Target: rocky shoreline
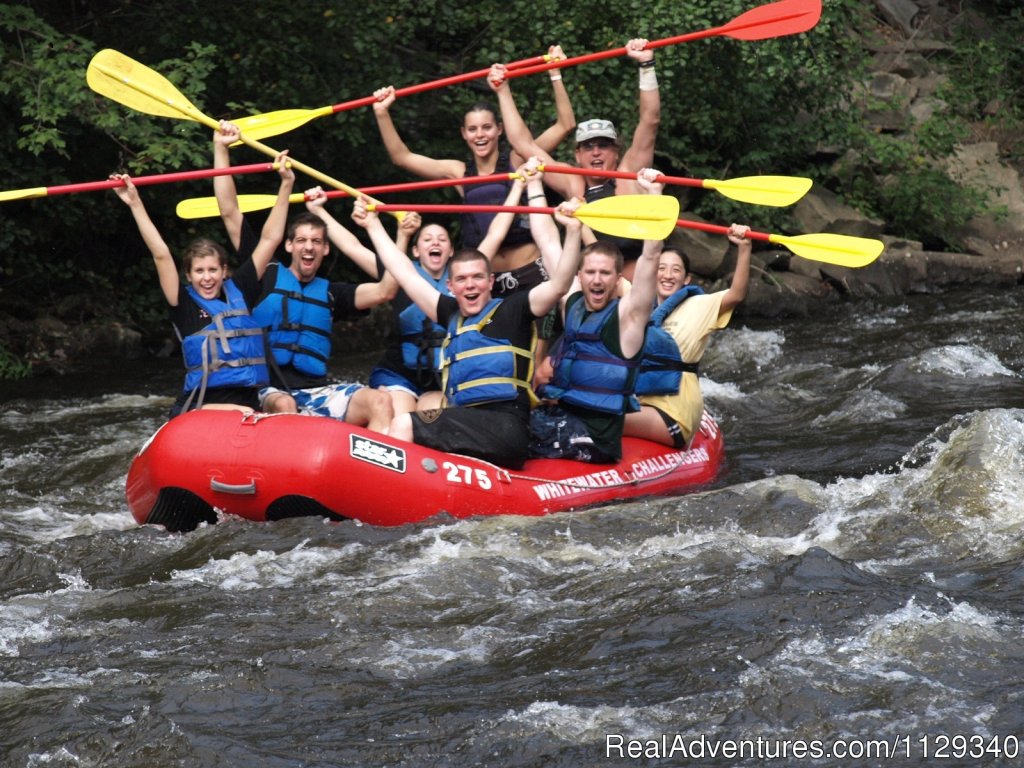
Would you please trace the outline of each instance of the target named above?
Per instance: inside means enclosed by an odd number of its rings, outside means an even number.
[[[1006,215],[973,218],[958,237],[966,249],[961,253],[928,251],[921,243],[886,236],[883,222],[868,218],[845,204],[825,188],[816,186],[794,207],[793,216],[800,233],[834,233],[881,239],[887,247],[877,261],[864,268],[849,269],[802,258],[785,250],[755,250],[749,295],[735,315],[758,317],[805,316],[823,303],[871,297],[889,297],[975,286],[1009,289],[1024,284],[1024,188],[1019,171],[1003,162],[997,141],[963,143],[944,165],[947,175],[989,190],[992,203]],[[875,0],[876,11],[900,41],[878,45],[873,51],[872,70],[864,85],[865,97],[890,106],[870,112],[870,129],[895,134],[909,133],[944,106],[937,94],[945,76],[941,73],[942,52],[950,47],[944,40],[956,19],[941,0]],[[119,360],[171,355],[176,349],[171,337],[152,340],[120,319],[110,317],[105,308],[87,306],[88,299],[71,297],[31,318],[0,315],[0,346],[27,363],[33,374],[66,374],[100,360]],[[734,262],[733,252],[725,238],[679,228],[672,239],[690,255],[693,274],[706,289],[715,290],[727,286]],[[389,311],[383,307],[365,320],[336,327],[335,348],[344,355],[380,349],[389,320]],[[13,363],[0,356],[0,374]]]

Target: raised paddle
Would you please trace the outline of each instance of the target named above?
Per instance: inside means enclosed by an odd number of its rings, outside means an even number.
[[[329,106],[313,109],[289,109],[239,118],[233,121],[243,133],[251,138],[261,139],[289,132],[316,118],[373,104],[377,99],[372,95]],[[491,69],[487,68],[442,78],[424,83],[396,89],[395,94],[396,98],[457,84],[485,77]],[[552,68],[558,68],[557,60],[546,54],[509,63],[506,67],[510,70],[553,62]]]
[[[665,195],[617,195],[585,204],[576,209],[573,215],[592,229],[606,234],[637,239],[663,240],[674,230],[679,211],[679,202],[676,197]],[[557,210],[553,207],[529,206],[443,204],[386,205],[372,202],[367,209],[381,211],[414,211],[424,213],[455,213],[476,212],[485,213],[550,214]]]
[[[804,32],[817,25],[822,9],[821,0],[781,0],[749,10],[725,24],[714,28],[649,42],[644,48],[651,49],[717,36],[724,36],[742,40],[761,40]],[[373,95],[317,109],[290,109],[240,118],[234,121],[245,135],[255,138],[266,138],[293,130],[316,118],[373,104],[376,100]],[[623,47],[539,64],[516,62],[509,66],[507,77],[514,77],[626,55],[627,49]],[[490,72],[487,68],[417,85],[396,89],[395,96],[404,96],[484,77]]]
[[[791,205],[805,195],[812,185],[812,181],[807,178],[779,176],[756,176],[720,181],[661,175],[655,181],[670,184],[711,189],[733,199],[752,204],[771,206]],[[363,187],[362,191],[368,194],[411,191],[501,181],[517,177],[515,171],[478,176],[432,180]],[[212,217],[220,215],[215,197],[186,199],[178,203],[177,214],[180,218],[188,219]],[[595,176],[599,177],[636,179],[636,173],[577,168],[559,165],[539,167],[546,172]],[[271,208],[277,199],[275,195],[239,195],[239,206],[243,213]],[[306,196],[297,192],[289,198],[292,203],[304,202]],[[326,192],[329,198],[352,196],[343,191]]]
[[[727,180],[698,179],[660,174],[654,181],[666,184],[694,187],[714,190],[734,200],[757,205],[780,207],[791,205],[803,197],[810,189],[813,182],[808,178],[769,175],[744,177]],[[603,170],[557,165],[545,165],[540,167],[544,172],[608,178],[637,179],[637,173],[633,172]]]
[[[878,240],[853,236],[825,233],[788,236],[764,233],[751,230],[745,236],[750,239],[769,242],[782,245],[797,255],[807,259],[850,268],[857,268],[865,266],[875,261],[885,248],[884,243]],[[680,227],[698,230],[714,234],[727,235],[729,227],[682,219],[675,223]]]
[[[236,175],[265,172],[276,169],[276,163],[260,163],[226,168],[215,168],[132,177],[132,182],[137,186],[151,185],[228,175]],[[125,185],[122,180],[107,180],[102,181],[75,183],[45,187],[30,188],[0,192],[0,202],[15,200],[38,198],[57,195],[113,189]]]
[[[94,55],[87,68],[87,82],[91,89],[123,105],[144,113],[173,118],[194,120],[214,130],[219,129],[219,122],[199,110],[169,81],[157,72],[113,49],[104,49]],[[351,195],[359,195],[360,191],[293,158],[288,158],[292,167],[332,187],[346,191]],[[240,137],[243,143],[271,157],[276,157],[280,152],[249,137],[242,133]],[[400,212],[395,212],[396,218],[402,219]]]
[[[652,49],[719,36],[748,41],[762,40],[807,32],[819,22],[822,10],[821,0],[780,0],[751,10],[718,27],[648,42],[643,49]],[[565,59],[556,64],[560,68],[626,55],[628,48],[622,47]],[[545,71],[556,65],[542,64],[534,66],[517,68],[506,73],[507,78],[519,77]]]

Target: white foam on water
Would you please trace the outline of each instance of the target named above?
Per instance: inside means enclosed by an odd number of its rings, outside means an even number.
[[[55,634],[46,605],[32,600],[21,599],[10,603],[0,605],[0,657],[18,657],[21,643],[39,643],[49,641]]]
[[[929,723],[959,724],[968,732],[986,733],[986,726],[1000,711],[987,697],[988,685],[978,683],[985,677],[996,683],[1007,657],[1021,656],[1021,628],[1017,620],[992,614],[962,602],[950,603],[947,610],[924,607],[911,598],[906,604],[886,614],[868,617],[850,625],[855,634],[839,638],[823,637],[817,629],[790,638],[780,650],[749,665],[739,676],[737,694],[742,701],[787,697],[803,690],[816,690],[827,680],[827,695],[840,697],[845,702],[867,703],[878,700],[880,709],[856,705],[846,712],[823,713],[817,727],[828,733],[862,738],[867,735],[908,734],[912,737],[929,731]],[[901,703],[897,712],[885,707],[885,699],[879,700],[876,691],[898,691]],[[970,684],[961,674],[960,669],[971,669]]]
[[[1024,410],[994,409],[966,415],[947,424],[945,428],[955,425],[944,440],[939,437],[933,438],[934,452],[929,461],[915,469],[905,469],[898,475],[893,495],[903,508],[919,512],[923,525],[947,546],[950,554],[961,556],[985,554],[995,559],[1021,555],[1024,526],[1024,495],[1020,491],[1020,480],[1024,475]]]
[[[912,361],[912,368],[925,373],[937,373],[962,378],[978,378],[1004,376],[1009,377],[1018,377],[1018,375],[1003,365],[997,356],[975,345],[947,345],[926,350],[915,357]]]
[[[65,399],[34,404],[31,413],[32,422],[37,425],[59,423],[71,418],[78,419],[91,414],[105,414],[110,413],[123,414],[125,418],[136,418],[135,411],[147,410],[163,406],[169,407],[173,402],[173,397],[112,393],[95,399],[84,400],[80,399]],[[4,421],[10,418],[26,418],[24,414],[13,411],[6,411],[3,416]]]
[[[907,411],[907,406],[898,399],[890,397],[871,388],[854,390],[833,412],[815,417],[809,424],[814,428],[821,428],[848,424],[852,425],[883,422],[894,419]]]
[[[491,659],[496,650],[523,639],[514,629],[488,625],[469,626],[465,625],[451,625],[431,629],[407,631],[380,644],[372,649],[363,648],[363,652],[373,650],[373,655],[351,656],[352,663],[370,668],[398,679],[408,679],[431,673],[447,664],[458,662],[482,664]]]
[[[664,724],[672,723],[676,715],[672,708],[659,704],[647,706],[625,706],[615,707],[603,705],[589,707],[563,704],[556,701],[537,701],[518,711],[508,711],[502,720],[502,724],[514,726],[531,734],[540,732],[569,744],[592,742],[600,744],[602,749],[595,757],[603,756],[603,745],[608,734],[628,734],[627,738],[642,738],[655,735],[659,723]]]
[[[702,376],[700,384],[702,394],[706,401],[718,402],[742,400],[748,396],[735,384],[731,383],[719,383],[708,377]]]
[[[33,467],[37,465],[45,460],[45,456],[37,450],[31,449],[21,453],[12,453],[5,451],[0,456],[0,470],[9,470],[24,466]]]
[[[727,328],[715,334],[705,357],[716,366],[731,369],[740,369],[752,365],[760,369],[772,363],[783,355],[783,347],[785,343],[785,334],[780,331],[756,331],[743,327],[738,328]]]
[[[108,531],[122,531],[138,528],[137,524],[129,512],[99,512],[92,514],[73,513],[64,511],[61,506],[67,499],[59,498],[42,506],[35,506],[23,509],[9,508],[4,511],[3,519],[0,523],[0,530],[6,530],[12,538],[43,543]],[[82,500],[75,500],[80,511],[82,505]]]
[[[288,587],[320,580],[324,571],[351,556],[359,545],[351,545],[336,549],[307,547],[304,542],[291,549],[281,553],[265,550],[253,552],[236,552],[226,559],[212,559],[197,568],[171,571],[171,578],[176,581],[201,584],[232,592]]]
[[[910,308],[906,303],[893,306],[880,308],[872,306],[867,313],[857,312],[851,319],[856,329],[870,329],[878,327],[889,327],[901,322],[912,312]]]

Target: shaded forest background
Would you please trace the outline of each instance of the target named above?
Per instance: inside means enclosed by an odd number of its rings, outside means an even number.
[[[138,175],[210,167],[210,131],[198,123],[135,113],[92,92],[84,80],[89,59],[101,48],[116,49],[162,73],[208,116],[229,118],[292,107],[315,108],[369,95],[380,85],[406,86],[539,54],[556,42],[571,56],[622,46],[632,36],[655,40],[715,27],[759,4],[751,0],[617,0],[448,3],[435,0],[300,3],[270,0],[242,5],[181,0],[41,0],[0,5],[0,145],[7,160],[4,190],[102,180],[115,169]],[[941,95],[950,108],[931,117],[909,140],[873,131],[862,117],[875,106],[862,88],[872,47],[897,33],[879,20],[874,4],[853,0],[825,0],[822,20],[809,34],[747,43],[721,37],[659,49],[656,55],[663,104],[656,165],[667,174],[716,179],[768,173],[809,177],[869,215],[884,219],[888,233],[921,240],[934,249],[956,248],[958,224],[987,206],[986,192],[958,187],[934,162],[979,131],[1021,136],[1024,84],[1024,15],[1017,0],[945,1],[957,22],[941,55],[949,79]],[[116,317],[146,333],[166,329],[166,314],[150,262],[128,213],[109,191],[0,203],[0,319],[32,320],[49,306],[83,322],[98,316]],[[354,187],[408,180],[386,157],[369,107],[317,119],[292,133],[265,142]],[[472,102],[492,99],[484,80],[401,98],[391,111],[410,148],[433,157],[462,157],[467,153],[457,131],[463,111]],[[563,71],[578,120],[607,116],[628,134],[636,121],[636,68],[623,56]],[[145,188],[146,205],[174,250],[200,234],[224,240],[219,220],[181,221],[173,213],[178,200],[212,194],[209,180]],[[795,233],[785,211],[740,206],[717,194],[687,191],[683,204],[712,221],[744,220],[762,229]],[[513,80],[515,98],[530,125],[539,130],[554,118],[548,79],[544,75]],[[29,373],[28,352],[0,333],[0,379]],[[240,192],[273,192],[274,179],[263,175],[238,178]],[[450,189],[390,201],[454,202]],[[237,165],[268,160],[244,146],[232,158]],[[329,264],[332,276],[358,279],[343,259]],[[1006,160],[1020,166],[1024,145],[1009,140]],[[345,222],[349,204],[338,201],[332,210]],[[558,155],[571,161],[571,140]],[[317,183],[300,176],[297,190]]]

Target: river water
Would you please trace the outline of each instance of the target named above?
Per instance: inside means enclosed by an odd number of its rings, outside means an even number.
[[[772,321],[739,318],[714,340],[704,363],[707,402],[724,429],[728,465],[713,487],[684,497],[634,502],[541,518],[443,519],[391,530],[305,518],[264,525],[229,519],[182,536],[135,524],[125,504],[124,477],[134,452],[161,422],[179,375],[172,360],[122,364],[115,387],[83,379],[8,387],[0,411],[0,766],[153,767],[486,766],[1020,765],[1024,760],[1024,435],[1024,289],[1010,292],[968,292],[834,305],[807,318]]]

